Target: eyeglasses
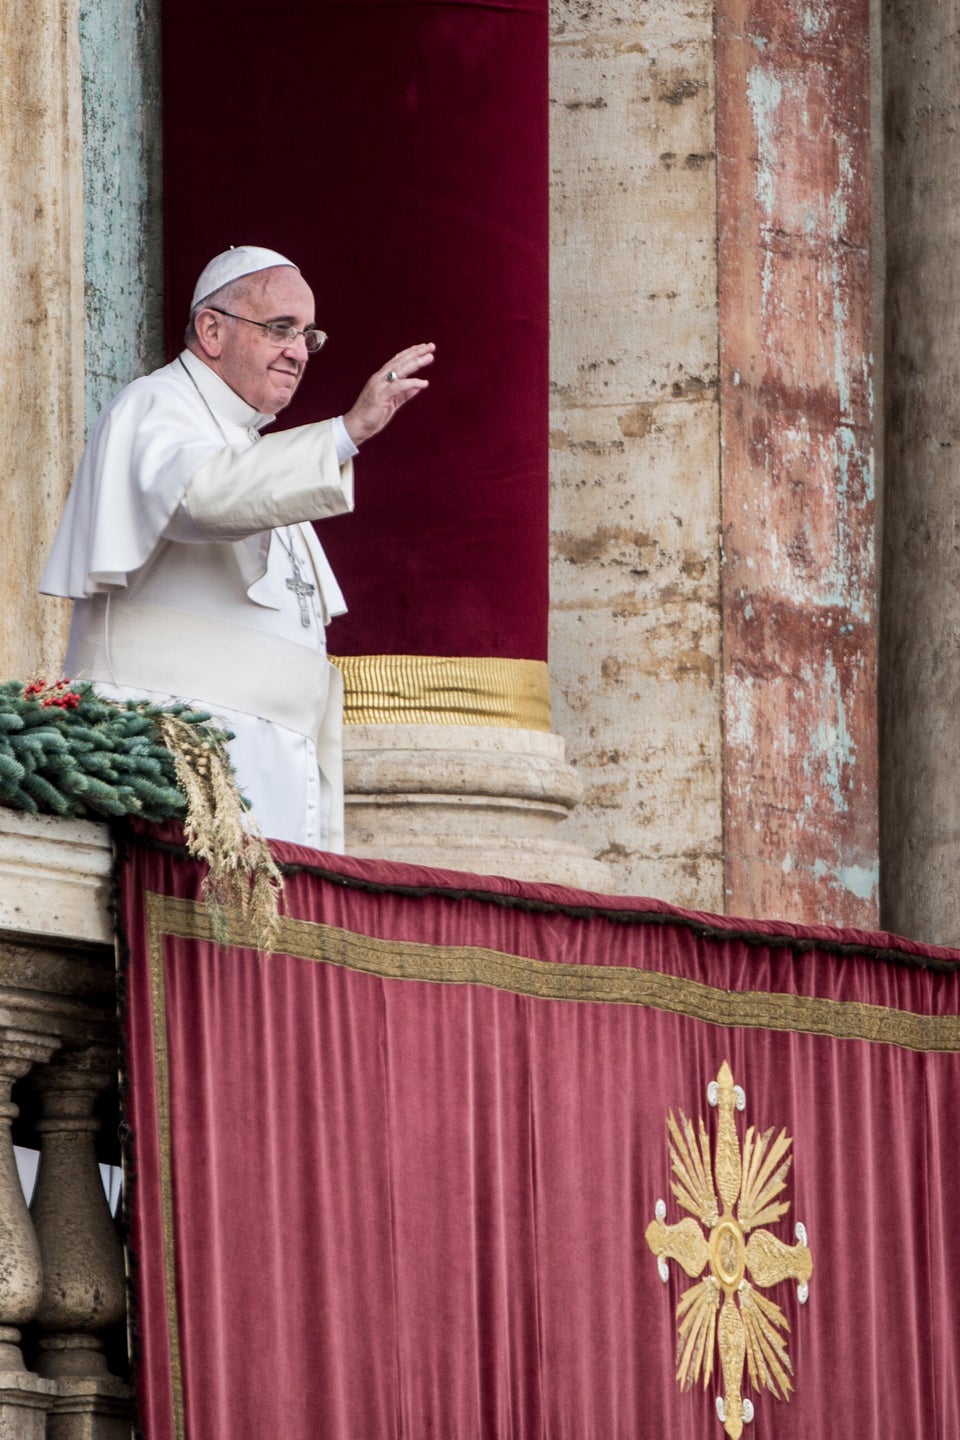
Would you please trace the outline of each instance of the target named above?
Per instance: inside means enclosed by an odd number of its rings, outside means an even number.
[[[262,331],[270,343],[283,347],[287,347],[295,343],[296,339],[302,335],[308,354],[318,353],[327,341],[327,334],[315,326],[309,326],[301,330],[279,321],[271,322],[260,322],[228,312],[218,307],[206,307],[230,318],[237,319],[256,326]]]

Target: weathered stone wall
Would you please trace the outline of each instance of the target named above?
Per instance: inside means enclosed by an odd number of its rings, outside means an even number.
[[[37,583],[83,435],[83,258],[79,49],[75,0],[55,5],[44,0],[37,4],[0,6],[0,246],[4,259],[0,280],[0,483],[5,534],[0,572],[0,679],[58,668],[69,614],[63,602],[37,600]]]
[[[960,353],[957,318],[960,307],[957,236],[960,213],[960,86],[960,6],[956,0],[886,0],[884,7],[885,152],[887,265],[886,386],[887,395],[885,528],[881,674],[881,715],[884,763],[881,780],[884,925],[928,942],[960,944],[960,535],[957,498],[960,457]]]
[[[608,3],[556,8],[553,45],[553,676],[557,726],[587,784],[586,798],[568,825],[615,867],[621,887],[692,905],[807,921],[871,926],[878,916],[876,656],[871,285],[870,12],[867,0],[821,5],[785,0],[722,0],[715,8],[646,4],[634,12]]]
[[[718,437],[715,184],[712,4],[557,0],[552,20],[552,619],[550,665],[554,692],[554,724],[587,786],[585,797],[566,827],[613,867],[619,889],[712,909],[722,908]]]
[[[0,13],[0,237],[6,258],[0,290],[0,471],[6,532],[0,576],[0,679],[59,672],[69,620],[69,604],[36,595],[39,578],[83,442],[85,426],[114,392],[163,354],[160,322],[159,87],[155,6],[69,2],[62,5],[4,6]]]

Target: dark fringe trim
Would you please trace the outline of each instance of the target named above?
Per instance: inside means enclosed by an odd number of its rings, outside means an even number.
[[[471,901],[532,914],[560,914],[572,919],[605,921],[626,926],[641,925],[673,926],[706,939],[718,941],[739,941],[752,946],[801,954],[814,950],[841,956],[864,956],[889,964],[946,974],[960,973],[960,959],[914,954],[896,947],[854,943],[826,938],[766,934],[744,926],[731,927],[715,925],[680,914],[619,908],[615,905],[584,906],[517,895],[501,894],[477,888],[404,884],[343,875],[320,864],[276,862],[283,876],[307,874],[342,887],[372,894],[392,894],[414,898],[435,898],[452,902]],[[149,848],[189,859],[184,845],[138,831],[137,842]]]

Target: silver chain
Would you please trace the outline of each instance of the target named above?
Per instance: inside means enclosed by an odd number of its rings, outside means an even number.
[[[180,364],[194,388],[218,432],[225,446],[229,445],[227,438],[214,411],[203,394],[196,380],[180,355],[178,359]]]

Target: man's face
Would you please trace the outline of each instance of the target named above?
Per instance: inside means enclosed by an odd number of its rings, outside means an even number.
[[[252,407],[263,414],[275,415],[291,401],[303,374],[309,356],[301,335],[289,346],[280,346],[270,341],[262,330],[244,321],[217,314],[217,335],[220,346],[219,355],[209,362],[225,382]],[[314,298],[310,288],[294,268],[287,266],[268,269],[248,277],[238,298],[224,307],[253,321],[283,321],[301,330],[315,322]]]

